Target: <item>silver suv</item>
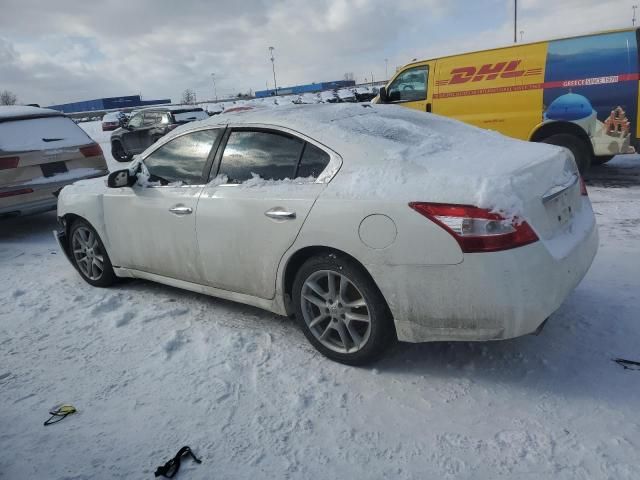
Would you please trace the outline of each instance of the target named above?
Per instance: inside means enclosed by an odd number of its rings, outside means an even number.
[[[54,110],[22,106],[0,106],[0,216],[17,215],[35,213],[56,209],[57,195],[61,188],[78,180],[102,176],[109,172],[100,146],[69,118],[63,114]]]

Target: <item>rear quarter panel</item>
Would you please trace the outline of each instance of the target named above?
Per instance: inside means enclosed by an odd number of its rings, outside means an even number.
[[[280,286],[288,260],[298,251],[306,247],[320,246],[333,248],[349,254],[365,266],[374,279],[385,266],[398,265],[432,265],[455,264],[462,262],[463,256],[458,244],[447,232],[413,210],[405,203],[401,202],[358,200],[347,199],[323,195],[317,200],[305,222],[296,240],[285,255],[279,269]],[[374,215],[385,216],[393,222],[393,226],[385,227],[385,231],[370,231],[365,234],[362,222]],[[388,245],[369,246],[377,234],[391,240]],[[395,227],[395,233],[388,231]]]

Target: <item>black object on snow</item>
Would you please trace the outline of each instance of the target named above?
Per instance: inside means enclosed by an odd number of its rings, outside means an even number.
[[[154,473],[155,477],[163,476],[167,478],[173,478],[179,470],[181,462],[181,457],[185,455],[185,454],[189,454],[194,461],[199,464],[202,463],[201,460],[196,457],[192,451],[189,446],[183,446],[174,457],[163,465],[158,467]]]
[[[69,404],[63,404],[54,408],[48,413],[52,416],[44,422],[44,426],[48,426],[59,422],[65,418],[69,415],[77,412],[76,408]]]
[[[625,369],[636,370],[640,370],[640,362],[639,362],[617,358],[618,359],[613,359],[613,361],[620,365]]]

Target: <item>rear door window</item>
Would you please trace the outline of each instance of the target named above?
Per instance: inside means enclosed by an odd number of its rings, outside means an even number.
[[[277,180],[292,179],[296,177],[296,172],[301,153],[305,142],[298,138],[284,134],[274,132],[243,130],[231,131],[221,161],[219,175],[227,175],[229,183],[242,183],[256,175],[265,180]]]
[[[144,160],[144,164],[151,176],[150,181],[158,181],[164,185],[176,182],[181,182],[187,185],[195,185],[204,183],[204,171],[211,150],[216,141],[220,136],[222,131],[218,129],[213,129],[195,132],[177,137],[156,150]]]
[[[9,152],[44,150],[85,145],[93,142],[86,133],[69,118],[62,116],[58,117],[52,117],[0,122],[0,151]]]

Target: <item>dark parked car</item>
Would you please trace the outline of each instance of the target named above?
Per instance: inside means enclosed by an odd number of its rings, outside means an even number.
[[[148,108],[133,112],[129,120],[111,134],[111,147],[112,155],[115,160],[123,162],[130,161],[133,156],[142,152],[164,135],[178,126],[188,122],[205,119],[210,116],[201,108],[185,106],[165,106]]]

